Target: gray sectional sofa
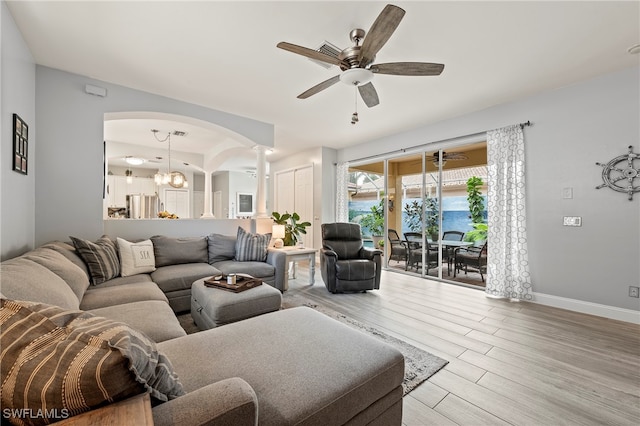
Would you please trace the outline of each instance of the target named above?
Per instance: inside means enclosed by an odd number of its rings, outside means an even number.
[[[215,235],[208,238],[181,238],[152,237],[156,269],[150,272],[112,278],[95,286],[89,282],[92,277],[86,263],[73,245],[63,242],[49,243],[0,264],[0,291],[4,308],[11,306],[27,318],[40,315],[39,325],[45,322],[85,333],[86,314],[94,321],[102,317],[110,329],[127,335],[125,342],[135,338],[144,340],[150,346],[143,362],[160,357],[160,361],[150,367],[153,380],[139,376],[138,368],[129,367],[135,379],[130,395],[148,391],[154,396],[153,416],[156,424],[218,424],[223,425],[252,424],[277,425],[400,424],[402,416],[402,382],[404,374],[404,360],[402,354],[391,347],[308,308],[286,309],[189,335],[182,328],[174,313],[189,310],[190,284],[199,278],[220,273],[245,272],[262,277],[265,282],[281,290],[287,260],[280,252],[269,250],[266,262],[247,263],[234,260],[235,237]],[[158,377],[173,378],[174,382],[170,392],[157,391],[154,382]],[[2,383],[16,383],[16,380],[5,381],[6,375],[17,375],[18,368],[2,362]],[[5,398],[20,392],[10,392],[3,387],[2,406],[8,407],[15,402]],[[3,323],[3,346],[13,327]],[[108,342],[100,350],[115,351],[119,343]],[[96,339],[110,333],[104,327]],[[3,321],[20,316],[3,314]],[[160,365],[171,371],[160,371]],[[21,342],[28,346],[34,342]]]

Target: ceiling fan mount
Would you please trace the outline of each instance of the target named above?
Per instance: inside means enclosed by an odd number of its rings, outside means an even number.
[[[444,64],[416,62],[402,62],[374,64],[376,55],[396,30],[405,13],[403,9],[388,3],[371,26],[368,33],[364,30],[359,28],[353,29],[349,34],[350,39],[355,45],[342,50],[337,57],[326,54],[320,51],[285,42],[278,43],[277,47],[312,59],[338,66],[342,73],[312,87],[298,96],[299,99],[305,99],[331,86],[340,81],[353,86],[357,86],[363,100],[368,107],[379,105],[379,99],[376,90],[371,82],[375,74],[381,74],[411,76],[431,76],[440,75],[444,68]]]

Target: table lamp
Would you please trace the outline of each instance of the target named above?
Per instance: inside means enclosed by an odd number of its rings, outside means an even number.
[[[274,247],[277,248],[282,248],[284,244],[282,238],[286,237],[285,236],[285,225],[281,225],[275,224],[272,227],[272,236],[275,240],[274,243]]]

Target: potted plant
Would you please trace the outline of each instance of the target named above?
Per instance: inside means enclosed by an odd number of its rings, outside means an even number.
[[[300,216],[295,212],[291,214],[287,212],[281,214],[277,212],[272,212],[272,218],[276,224],[285,226],[285,237],[283,240],[285,246],[292,246],[296,245],[300,238],[300,234],[306,234],[306,227],[312,226],[309,221],[300,222]]]
[[[384,228],[384,199],[381,199],[379,203],[371,207],[371,212],[361,218],[360,223],[361,226],[369,231],[374,244],[374,248],[379,247],[379,241],[385,239],[383,238]]]
[[[426,213],[426,233],[430,236],[432,241],[437,241],[439,238],[439,211],[438,202],[437,198],[433,198],[427,197],[425,201]]]
[[[465,241],[474,242],[474,243],[487,240],[488,225],[485,223],[483,214],[484,208],[484,200],[480,191],[479,188],[483,183],[482,179],[473,175],[467,181],[467,200],[469,204],[470,217],[472,221],[471,225],[474,229],[465,234]]]
[[[437,198],[433,198],[427,197],[424,203],[426,210],[422,203],[415,200],[406,204],[404,210],[406,215],[406,219],[408,227],[412,232],[421,232],[422,228],[422,221],[423,213],[426,213],[426,233],[433,241],[437,241],[439,237],[439,211]]]

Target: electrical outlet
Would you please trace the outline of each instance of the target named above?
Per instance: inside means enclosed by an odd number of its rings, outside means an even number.
[[[563,219],[563,226],[569,226],[580,227],[582,223],[581,221],[581,217],[564,216]]]
[[[640,296],[640,287],[629,286],[629,297],[639,298]]]

